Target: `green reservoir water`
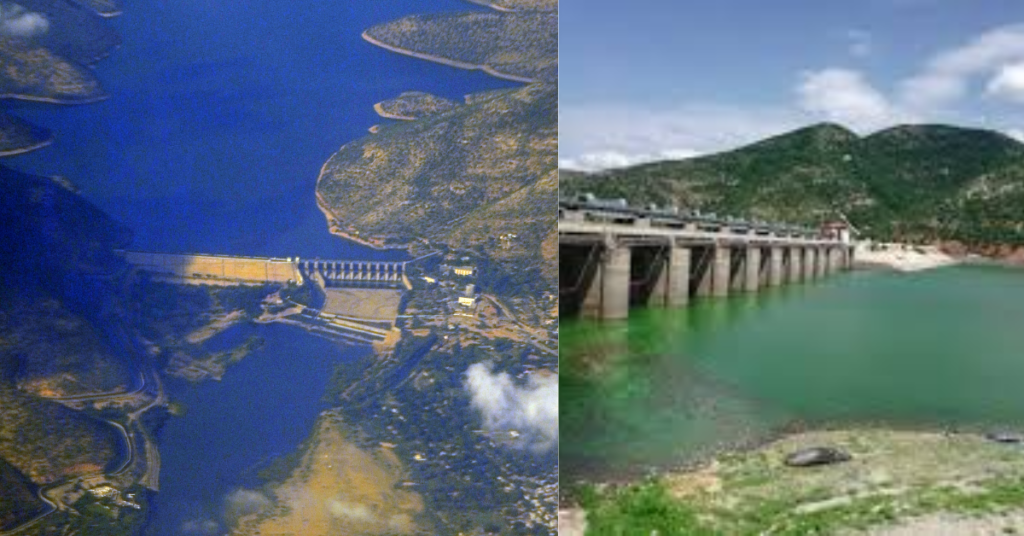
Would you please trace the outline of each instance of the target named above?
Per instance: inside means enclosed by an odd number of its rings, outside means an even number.
[[[717,451],[756,444],[788,430],[878,423],[897,427],[1024,428],[1024,271],[999,268],[962,266],[914,274],[859,272],[842,274],[825,281],[721,300],[704,300],[680,310],[633,310],[627,323],[604,323],[582,320],[563,321],[560,327],[560,448],[562,475],[568,481],[630,479],[648,471],[693,463]]]

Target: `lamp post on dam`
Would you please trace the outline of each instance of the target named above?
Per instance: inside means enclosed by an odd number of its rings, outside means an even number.
[[[813,281],[853,267],[853,248],[847,233],[839,232],[834,223],[827,231],[763,222],[749,221],[654,207],[644,209],[629,207],[624,200],[604,201],[586,195],[577,200],[560,200],[558,226],[559,242],[560,306],[564,313],[604,319],[624,319],[632,306],[665,307],[684,307],[692,298],[726,296],[736,293],[747,293],[787,284]]]

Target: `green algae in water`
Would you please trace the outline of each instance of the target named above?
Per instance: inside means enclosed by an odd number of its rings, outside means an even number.
[[[851,426],[866,423],[901,427],[946,428],[1024,427],[1024,272],[988,267],[954,267],[913,274],[862,272],[843,274],[829,280],[718,300],[702,300],[682,310],[633,310],[627,322],[601,324],[580,319],[561,324],[560,435],[562,474],[571,480],[632,478],[646,472],[700,462],[712,454],[760,442],[793,428]]]

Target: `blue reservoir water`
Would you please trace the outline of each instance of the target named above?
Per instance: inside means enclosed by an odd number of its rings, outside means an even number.
[[[322,164],[343,144],[365,135],[371,125],[388,122],[375,114],[371,105],[409,90],[427,91],[461,102],[464,94],[520,85],[475,72],[457,69],[387,52],[363,41],[359,35],[370,26],[411,14],[484,9],[460,0],[305,2],[266,0],[231,2],[141,0],[125,3],[123,15],[111,21],[124,37],[123,47],[95,67],[110,100],[71,108],[19,102],[8,106],[20,116],[53,130],[57,139],[51,147],[4,162],[28,173],[66,176],[80,188],[85,197],[135,231],[135,250],[336,258],[396,259],[405,253],[376,251],[329,236],[325,219],[316,206],[314,186]],[[169,420],[158,437],[162,460],[161,491],[153,497],[150,530],[157,535],[179,535],[206,522],[218,523],[215,533],[223,531],[222,515],[225,496],[236,488],[257,486],[256,471],[274,457],[292,452],[311,432],[331,370],[337,362],[352,362],[366,349],[340,346],[285,326],[245,326],[268,344],[228,370],[222,381],[193,385],[169,382],[171,398],[185,403],[187,414]]]
[[[373,112],[372,104],[410,90],[428,91],[460,102],[466,93],[519,85],[478,72],[457,69],[384,51],[360,39],[361,32],[371,26],[410,14],[483,9],[461,0],[430,0],[318,2],[263,0],[228,2],[143,0],[126,5],[122,16],[111,21],[124,37],[124,45],[95,69],[111,99],[75,108],[23,103],[12,106],[24,118],[55,131],[56,141],[52,147],[7,161],[25,172],[66,175],[101,209],[130,226],[137,235],[133,247],[145,250],[337,258],[349,255],[378,258],[401,256],[395,252],[373,252],[328,235],[325,219],[315,205],[314,186],[321,166],[340,145],[367,134],[368,127],[385,121]]]
[[[273,459],[290,453],[308,436],[320,411],[326,409],[322,397],[334,366],[340,363],[353,361],[370,348],[344,348],[327,340],[310,336],[300,329],[281,325],[259,326],[258,333],[267,342],[263,347],[230,368],[221,382],[207,382],[196,385],[180,380],[167,380],[166,386],[172,399],[185,405],[185,416],[169,419],[157,437],[161,452],[160,492],[155,495],[150,525],[158,536],[177,536],[205,526],[218,525],[217,533],[223,532],[225,498],[239,488],[252,489],[260,487],[257,472]],[[253,333],[254,327],[242,325],[232,330]],[[233,338],[230,330],[219,336]]]

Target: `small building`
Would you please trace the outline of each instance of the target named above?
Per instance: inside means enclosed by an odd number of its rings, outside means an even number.
[[[454,266],[452,268],[455,274],[461,276],[473,276],[475,272],[475,268],[471,266]]]
[[[821,236],[827,239],[837,240],[845,244],[850,244],[854,231],[850,225],[846,222],[840,221],[830,221],[824,223],[821,227]]]
[[[458,299],[458,303],[463,306],[468,307],[473,307],[477,298],[469,296],[460,296]]]

